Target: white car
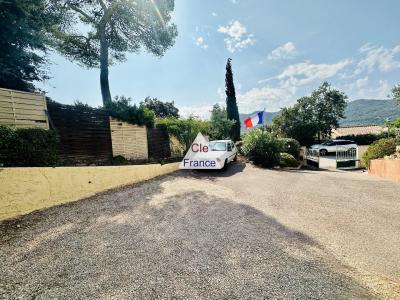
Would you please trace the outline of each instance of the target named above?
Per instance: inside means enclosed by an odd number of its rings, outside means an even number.
[[[233,141],[229,140],[217,140],[213,141],[210,141],[208,147],[209,145],[209,151],[202,157],[210,159],[214,159],[218,162],[221,167],[222,168],[226,168],[226,167],[230,162],[235,161],[236,161],[238,152],[236,147]]]
[[[355,149],[357,148],[357,144],[353,141],[349,140],[342,140],[336,139],[338,140],[330,140],[325,142],[321,144],[312,145],[310,149],[319,149],[320,156],[324,156],[330,153],[336,153],[337,149],[337,145],[338,146],[343,149]]]

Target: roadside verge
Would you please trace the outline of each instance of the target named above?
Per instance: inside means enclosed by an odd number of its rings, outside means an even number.
[[[120,166],[67,167],[58,167],[54,168],[48,167],[24,168],[0,168],[0,221],[28,213],[37,210],[65,203],[79,200],[110,189],[147,180],[162,175],[178,170],[179,163],[164,164],[166,165],[155,164]]]

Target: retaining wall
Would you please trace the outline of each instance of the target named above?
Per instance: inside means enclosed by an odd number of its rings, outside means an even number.
[[[68,167],[63,167],[51,168],[47,167],[31,168],[0,168],[0,220],[8,219],[37,210],[81,199],[109,189],[150,179],[154,177],[172,172],[178,169],[180,163],[172,163],[163,165],[157,164],[122,166]]]
[[[368,173],[371,175],[377,176],[396,181],[400,182],[400,159],[374,159],[376,160],[371,160],[370,163]]]

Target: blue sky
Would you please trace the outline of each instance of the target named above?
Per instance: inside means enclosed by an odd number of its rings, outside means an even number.
[[[393,85],[400,82],[400,20],[398,16],[400,1],[396,0],[253,0],[176,0],[173,21],[177,26],[179,34],[175,44],[161,59],[145,53],[127,54],[127,62],[110,67],[110,87],[113,96],[120,95],[130,96],[135,102],[139,102],[147,96],[156,97],[162,100],[174,101],[184,116],[191,114],[206,118],[212,105],[225,102],[224,87],[225,66],[227,58],[231,56],[238,103],[240,112],[247,113],[257,110],[277,111],[282,107],[293,104],[298,98],[309,93],[325,80],[345,92],[351,100],[363,98],[372,99],[385,99]],[[52,78],[39,86],[55,100],[64,103],[71,103],[76,99],[94,106],[101,105],[98,69],[85,69],[53,53],[48,57],[52,63],[50,70]]]

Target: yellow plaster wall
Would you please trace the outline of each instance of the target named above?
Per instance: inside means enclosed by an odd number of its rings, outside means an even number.
[[[40,209],[50,207],[56,205],[81,199],[109,189],[150,179],[154,177],[172,172],[178,169],[180,163],[172,163],[163,165],[157,164],[122,166],[69,167],[63,167],[51,168],[47,167],[31,168],[0,168],[0,220],[8,219]]]

